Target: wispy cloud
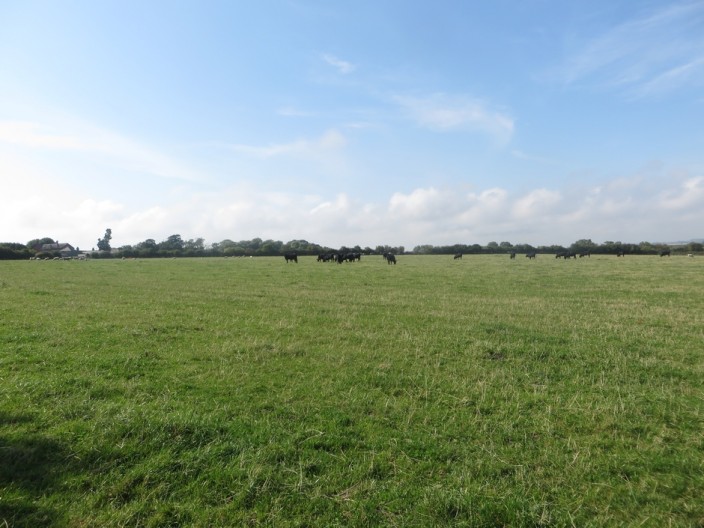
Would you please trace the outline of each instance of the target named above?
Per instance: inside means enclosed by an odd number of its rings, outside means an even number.
[[[315,114],[296,108],[291,106],[286,106],[288,107],[283,107],[278,110],[277,114],[284,117],[309,117]]]
[[[167,178],[195,181],[202,179],[199,173],[186,167],[183,162],[134,140],[101,128],[69,121],[56,124],[41,123],[28,121],[0,121],[0,144],[4,143],[27,149],[74,152],[83,156],[87,155],[100,156],[106,159],[108,163],[117,165],[131,171],[144,172]]]
[[[475,130],[487,134],[495,140],[505,144],[510,140],[514,131],[514,119],[506,113],[492,108],[486,103],[480,100],[464,96],[451,96],[439,93],[424,97],[399,96],[394,99],[412,119],[422,126],[437,131]]]
[[[561,69],[561,79],[568,84],[586,84],[622,90],[631,97],[642,97],[665,93],[679,88],[688,83],[704,84],[704,2],[693,1],[673,4],[656,10],[644,11],[630,19],[588,39],[576,52],[572,53]]]
[[[47,129],[47,127],[37,123],[21,121],[0,121],[0,142],[8,143],[17,146],[42,149],[71,150],[92,150],[96,148],[95,144],[91,145],[90,141],[69,135],[57,133]]]
[[[301,139],[288,143],[275,144],[266,146],[257,146],[237,144],[230,147],[240,153],[259,158],[270,158],[282,156],[294,156],[313,157],[322,152],[337,150],[342,148],[346,145],[347,141],[344,135],[334,128],[325,132],[321,137],[314,139]]]
[[[333,67],[337,70],[340,74],[347,75],[355,71],[356,67],[355,65],[347,61],[341,59],[331,54],[326,53],[321,56],[324,62]]]
[[[527,153],[521,150],[515,149],[511,151],[511,155],[518,159],[533,162],[544,165],[557,165],[561,163],[557,160],[542,156]]]

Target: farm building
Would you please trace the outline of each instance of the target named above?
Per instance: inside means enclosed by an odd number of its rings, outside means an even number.
[[[35,251],[40,252],[49,252],[53,253],[58,252],[62,257],[73,256],[77,254],[77,250],[71,245],[67,243],[60,243],[56,242],[58,243],[39,244],[34,247]]]

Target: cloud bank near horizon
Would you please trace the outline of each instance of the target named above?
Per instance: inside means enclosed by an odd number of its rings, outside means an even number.
[[[9,218],[20,228],[12,233],[2,232],[3,241],[22,242],[46,236],[86,248],[93,247],[108,226],[113,230],[113,246],[132,245],[150,238],[159,241],[178,233],[185,239],[204,237],[207,243],[258,238],[286,241],[300,239],[332,247],[346,245],[375,246],[384,244],[405,246],[485,243],[506,241],[536,245],[567,244],[586,237],[598,242],[609,240],[637,243],[646,240],[652,242],[668,241],[673,226],[681,226],[682,232],[691,232],[691,225],[704,225],[704,211],[700,206],[704,198],[704,176],[663,177],[657,181],[636,176],[586,188],[558,189],[538,188],[518,193],[499,187],[471,191],[458,187],[427,187],[395,192],[382,202],[367,202],[343,192],[331,197],[285,192],[268,192],[249,183],[236,184],[215,192],[181,189],[169,194],[168,199],[140,208],[111,199],[98,200],[67,189],[55,188],[49,195],[33,193],[31,188],[16,186],[6,198],[8,204],[0,214],[1,225],[10,225]],[[667,230],[662,230],[661,217],[665,214],[671,219]]]

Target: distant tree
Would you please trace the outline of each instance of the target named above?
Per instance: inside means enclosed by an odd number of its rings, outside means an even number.
[[[126,245],[119,248],[118,256],[121,257],[129,258],[133,258],[138,256],[138,252],[135,247],[134,247],[130,245]]]
[[[425,244],[427,245],[423,245],[415,246],[413,249],[413,253],[418,254],[432,254],[434,249],[434,245],[429,245]]]
[[[34,239],[27,242],[26,247],[29,249],[33,249],[36,247],[41,247],[41,245],[46,244],[54,244],[55,242],[52,238],[46,237],[44,238],[38,239]]]
[[[281,241],[267,240],[262,242],[257,251],[257,254],[270,256],[277,255],[283,251],[298,251],[299,249],[298,244],[294,241],[290,242],[286,245],[283,245]]]
[[[641,253],[648,254],[653,254],[657,252],[658,250],[653,244],[647,241],[643,241],[638,244],[639,250]]]
[[[615,254],[621,251],[625,251],[625,249],[620,241],[606,241],[599,246],[599,252],[607,254]]]
[[[149,257],[156,256],[157,252],[157,244],[154,239],[146,239],[145,241],[138,243],[135,247],[136,252],[137,256],[144,257]]]
[[[184,248],[187,250],[202,251],[204,250],[204,238],[198,238],[194,240],[192,239],[187,240],[184,244]]]
[[[597,244],[593,243],[591,239],[580,239],[573,243],[570,247],[570,251],[577,253],[587,253],[596,252],[597,248],[598,248]]]
[[[536,252],[536,248],[529,244],[518,244],[514,246],[514,250],[519,253],[527,253]]]
[[[538,252],[543,253],[555,254],[560,253],[564,253],[567,251],[565,247],[561,245],[551,245],[549,246],[539,246],[537,249]]]
[[[107,228],[103,237],[103,238],[98,240],[97,245],[99,251],[105,251],[107,252],[111,250],[110,241],[112,237],[110,228]]]
[[[19,243],[0,243],[0,260],[15,260],[28,258],[34,254],[26,245]]]
[[[513,245],[510,242],[506,241],[501,241],[499,245],[500,247],[503,251],[508,252],[512,250],[513,249]]]
[[[183,240],[179,234],[175,234],[170,236],[164,241],[158,244],[159,250],[173,253],[183,250],[184,244]]]
[[[223,255],[228,256],[245,256],[246,252],[245,248],[235,244],[231,245],[227,245],[222,251]]]

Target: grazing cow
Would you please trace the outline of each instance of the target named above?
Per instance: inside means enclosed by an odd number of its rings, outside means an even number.
[[[387,264],[396,264],[396,259],[395,255],[389,253],[385,255],[387,262]]]
[[[694,256],[694,255],[690,253],[691,254],[686,255],[690,258],[693,258]]]
[[[460,253],[456,253],[458,254],[455,254],[453,258],[455,259],[453,260],[462,259],[463,255]]]
[[[625,251],[621,250],[618,250],[617,253],[617,257],[625,257]]]
[[[563,258],[566,260],[571,258],[575,259],[577,258],[577,254],[573,252],[568,252],[564,254]]]
[[[516,256],[516,252],[511,252],[510,255],[510,259],[515,259]]]
[[[589,252],[583,252],[578,254],[580,258],[584,257],[588,257],[590,258],[591,253]]]
[[[297,253],[295,252],[288,252],[284,254],[285,262],[288,263],[289,261],[293,261],[296,263],[298,262],[297,257]]]
[[[667,256],[669,257],[671,255],[671,251],[669,250],[663,250],[659,252],[659,255],[660,257]]]
[[[535,259],[536,257],[536,253],[534,252],[530,252],[525,254],[526,258],[531,259]]]
[[[568,258],[567,256],[568,254],[564,252],[557,252],[555,256],[556,259],[563,258]]]

